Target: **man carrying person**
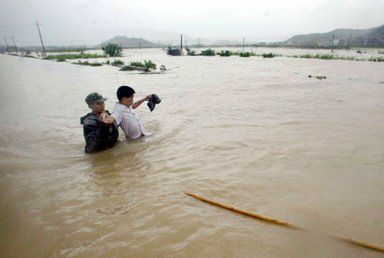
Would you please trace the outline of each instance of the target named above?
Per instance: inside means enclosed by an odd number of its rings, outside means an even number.
[[[148,133],[144,127],[140,119],[138,114],[133,110],[141,105],[144,101],[148,101],[152,98],[154,94],[149,95],[142,99],[134,102],[134,98],[135,90],[128,86],[120,86],[117,91],[118,102],[115,103],[115,107],[112,115],[108,116],[107,115],[103,116],[102,121],[109,124],[113,122],[116,126],[120,126],[124,132],[127,138],[136,139],[142,136],[148,135]]]
[[[91,153],[107,149],[112,147],[116,144],[118,137],[118,131],[117,127],[112,123],[106,123],[101,121],[110,115],[109,111],[105,110],[105,106],[104,102],[107,98],[104,98],[99,94],[95,92],[88,95],[85,100],[92,112],[86,115],[80,119],[83,126],[83,131],[86,144],[85,149],[85,153]]]

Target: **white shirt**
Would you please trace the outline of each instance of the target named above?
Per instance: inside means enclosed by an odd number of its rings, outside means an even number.
[[[114,110],[112,114],[112,115],[115,119],[115,123],[116,125],[121,127],[121,128],[124,132],[127,138],[128,137],[134,139],[138,138],[142,135],[148,135],[148,133],[144,127],[138,115],[131,106],[129,107],[123,105],[116,101]]]

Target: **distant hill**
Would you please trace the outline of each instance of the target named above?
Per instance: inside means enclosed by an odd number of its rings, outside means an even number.
[[[111,43],[118,44],[120,47],[125,48],[136,48],[143,47],[141,48],[159,47],[159,44],[156,44],[146,40],[142,38],[129,37],[123,36],[116,36],[102,43],[102,44],[95,46],[98,47],[102,47],[102,45],[105,45]]]
[[[378,27],[367,29],[362,30],[350,29],[336,29],[332,31],[325,33],[315,33],[303,35],[297,35],[292,37],[285,42],[286,45],[293,46],[307,46],[328,47],[332,45],[333,35],[334,37],[333,45],[336,47],[384,47],[384,25]]]

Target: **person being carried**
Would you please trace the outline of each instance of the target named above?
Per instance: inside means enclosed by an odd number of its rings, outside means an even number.
[[[81,123],[83,126],[83,131],[86,144],[85,149],[85,153],[91,153],[107,149],[112,147],[116,144],[118,137],[118,129],[116,125],[109,123],[105,123],[101,121],[110,115],[109,110],[105,110],[105,106],[104,102],[107,98],[104,98],[99,94],[95,92],[88,95],[85,100],[92,112],[86,115],[80,119]]]
[[[147,131],[144,127],[138,115],[134,109],[138,108],[142,103],[151,99],[153,95],[149,95],[142,99],[134,102],[134,96],[135,92],[134,89],[128,86],[120,86],[117,91],[118,102],[116,102],[112,115],[108,116],[104,116],[102,120],[105,123],[113,123],[117,126],[120,126],[124,132],[127,138],[136,139],[142,136],[148,135]]]

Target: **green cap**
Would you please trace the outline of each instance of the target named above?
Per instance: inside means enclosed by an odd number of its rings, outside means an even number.
[[[85,102],[89,105],[90,105],[96,102],[103,101],[107,100],[107,98],[103,98],[102,95],[99,94],[95,92],[90,94],[86,97]]]

